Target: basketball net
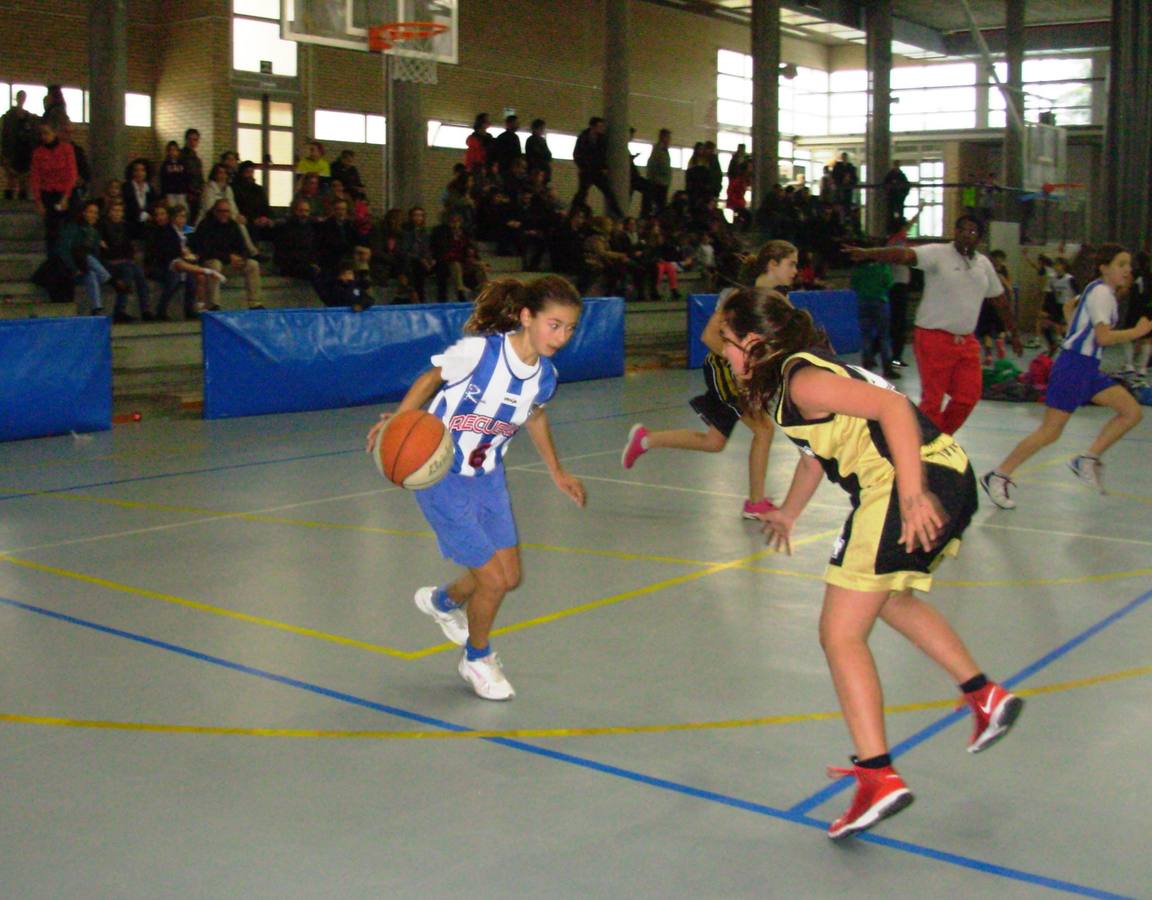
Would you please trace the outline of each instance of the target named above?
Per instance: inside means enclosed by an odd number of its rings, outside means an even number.
[[[447,30],[447,26],[431,22],[395,22],[369,28],[369,50],[383,54],[391,58],[391,79],[419,84],[438,84],[437,63],[434,53],[434,39]],[[411,56],[401,53],[387,53],[394,48],[417,52],[422,56]]]

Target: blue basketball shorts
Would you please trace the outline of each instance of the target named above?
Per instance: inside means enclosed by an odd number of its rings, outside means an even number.
[[[1088,356],[1074,351],[1064,350],[1058,355],[1051,371],[1045,397],[1045,403],[1048,407],[1072,414],[1081,406],[1090,404],[1097,394],[1117,384],[1116,380],[1100,372],[1100,362],[1093,356]]]
[[[483,476],[469,477],[451,473],[433,487],[414,492],[423,514],[435,533],[443,556],[464,567],[479,568],[489,561],[498,550],[517,546],[518,536],[503,468],[499,466],[492,472]]]

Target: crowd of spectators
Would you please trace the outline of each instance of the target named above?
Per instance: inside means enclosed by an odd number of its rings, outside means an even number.
[[[632,161],[628,198],[617,198],[609,178],[606,120],[594,116],[576,140],[577,191],[568,201],[557,195],[545,120],[536,118],[522,147],[517,116],[509,114],[499,135],[490,135],[490,116],[480,114],[435,208],[392,209],[375,218],[351,149],[330,162],[320,141],[307,141],[295,170],[294,194],[288,214],[277,222],[254,164],[227,150],[214,161],[200,157],[200,132],[188,128],[182,145],[170,140],[158,164],[144,158],[131,159],[121,178],[93,187],[84,150],[74,142],[62,92],[50,88],[41,118],[26,111],[23,91],[2,122],[8,197],[29,195],[43,216],[47,259],[35,276],[55,300],[71,300],[80,284],[90,313],[103,312],[102,285],[110,283],[117,294],[113,314],[118,322],[167,318],[169,301],[183,288],[185,317],[219,308],[219,286],[230,277],[244,277],[248,309],[261,309],[261,243],[268,242],[277,274],[311,283],[320,302],[362,309],[383,298],[392,303],[466,300],[488,280],[490,269],[479,248],[494,244],[496,255],[519,257],[522,271],[553,271],[569,276],[580,290],[641,300],[681,296],[680,276],[692,271],[707,289],[738,278],[743,249],[739,232],[752,228],[806,248],[805,266],[812,282],[859,227],[853,199],[855,168],[845,157],[830,170],[816,195],[803,184],[772,187],[753,214],[747,203],[753,164],[743,144],[732,155],[725,174],[713,142],[696,143],[684,173],[684,189],[672,191],[671,131],[661,129],[643,170]],[[607,215],[596,215],[588,202],[593,187],[602,195]],[[640,194],[639,216],[626,215],[635,194]],[[135,294],[135,316],[127,300]]]

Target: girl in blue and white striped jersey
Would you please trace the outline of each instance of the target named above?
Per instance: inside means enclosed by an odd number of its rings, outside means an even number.
[[[438,539],[442,554],[467,569],[454,582],[442,587],[423,587],[415,594],[416,607],[435,620],[449,639],[465,648],[457,669],[480,697],[493,700],[510,699],[515,693],[489,643],[490,630],[505,594],[520,584],[521,572],[518,536],[501,462],[508,442],[524,425],[558,488],[583,507],[585,496],[583,484],[560,465],[543,407],[556,391],[557,372],[550,358],[570,340],[581,313],[581,297],[566,279],[547,275],[528,284],[511,279],[490,282],[476,298],[474,312],[465,327],[465,337],[431,360],[432,367],[417,378],[394,414],[424,407],[442,420],[456,446],[452,472],[439,483],[414,495]],[[384,414],[368,435],[368,447],[392,414]]]
[[[1117,329],[1118,316],[1117,291],[1128,288],[1132,280],[1131,256],[1122,246],[1108,243],[1095,248],[1093,258],[1096,279],[1085,287],[1071,316],[1061,352],[1053,366],[1045,398],[1047,408],[1041,425],[1018,445],[998,467],[981,478],[981,484],[997,507],[1012,510],[1016,505],[1008,490],[1015,486],[1011,479],[1013,471],[1041,449],[1057,441],[1073,412],[1090,403],[1108,407],[1116,413],[1104,426],[1087,451],[1070,459],[1068,466],[1079,480],[1103,493],[1101,455],[1142,419],[1140,407],[1129,391],[1099,370],[1103,348],[1136,340],[1152,332],[1152,321],[1142,316],[1132,328]]]

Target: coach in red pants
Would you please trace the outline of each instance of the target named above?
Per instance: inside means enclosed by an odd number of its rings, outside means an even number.
[[[954,239],[951,243],[923,245],[917,247],[847,248],[852,260],[871,260],[920,268],[924,274],[925,286],[915,320],[914,349],[922,385],[920,408],[943,432],[951,434],[958,430],[976,405],[982,390],[981,356],[978,342],[973,335],[983,302],[987,298],[996,307],[1011,335],[1012,345],[1018,356],[1022,353],[1021,341],[1004,289],[989,259],[975,250],[983,234],[983,224],[976,218],[965,215],[956,220]]]

